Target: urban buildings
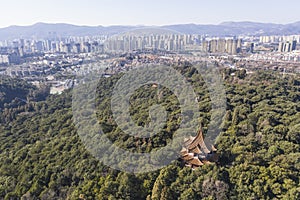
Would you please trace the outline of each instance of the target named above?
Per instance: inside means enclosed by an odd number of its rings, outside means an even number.
[[[297,41],[293,40],[294,41],[280,42],[278,48],[278,52],[291,52],[297,49],[296,48]]]
[[[242,44],[242,39],[228,38],[218,38],[216,39],[204,40],[202,43],[202,48],[203,52],[210,53],[226,53],[232,55],[234,55],[241,52]]]

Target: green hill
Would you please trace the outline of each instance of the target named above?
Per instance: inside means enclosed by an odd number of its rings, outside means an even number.
[[[300,99],[299,76],[283,76],[274,72],[266,72],[260,71],[253,74],[245,75],[244,71],[236,71],[224,68],[221,72],[224,78],[227,97],[227,110],[222,129],[217,145],[220,160],[218,164],[206,165],[195,170],[182,166],[179,160],[160,170],[154,172],[136,175],[117,171],[103,165],[86,150],[76,132],[72,112],[72,91],[68,91],[58,96],[54,95],[48,96],[46,100],[37,97],[38,89],[21,81],[17,82],[12,79],[1,79],[0,86],[1,90],[0,153],[0,199],[171,199],[300,199],[300,154],[299,150],[300,134]],[[122,75],[100,80],[98,88],[97,104],[99,121],[108,137],[118,145],[135,152],[149,152],[163,146],[172,138],[173,134],[178,128],[180,106],[174,95],[166,88],[160,88],[162,95],[158,96],[158,89],[149,85],[137,90],[130,100],[131,105],[130,112],[134,121],[142,126],[149,122],[148,111],[150,106],[159,100],[168,110],[168,120],[161,132],[147,140],[132,137],[125,134],[117,128],[110,110],[110,104],[111,92],[116,82]],[[210,111],[211,105],[206,86],[199,73],[191,67],[175,67],[194,86],[196,94],[199,95],[199,108],[201,115],[199,120],[203,125],[205,133],[211,115]],[[27,100],[20,103],[14,102],[16,97]]]

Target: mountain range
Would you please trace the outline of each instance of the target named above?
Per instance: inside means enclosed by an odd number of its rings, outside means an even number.
[[[4,28],[0,28],[0,40],[8,40],[22,38],[26,39],[29,38],[34,38],[39,39],[53,37],[54,35],[58,37],[77,36],[89,36],[105,34],[106,35],[113,35],[129,31],[140,28],[161,28],[186,34],[197,34],[213,36],[223,36],[246,35],[252,36],[267,35],[287,35],[300,34],[300,21],[295,23],[285,24],[264,23],[250,22],[226,22],[216,25],[187,24],[181,24],[161,26],[90,26],[82,26],[63,23],[49,24],[51,23],[38,23],[28,26],[11,26]]]

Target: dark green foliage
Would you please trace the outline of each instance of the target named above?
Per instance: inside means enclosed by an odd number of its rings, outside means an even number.
[[[220,155],[220,160],[219,164],[206,165],[195,170],[181,166],[177,161],[158,171],[136,175],[117,171],[104,166],[85,149],[78,136],[74,125],[71,107],[72,101],[72,91],[68,91],[58,96],[49,96],[46,101],[42,101],[44,88],[38,89],[31,85],[20,81],[7,78],[1,79],[0,114],[0,199],[68,199],[223,199],[299,199],[300,195],[299,173],[300,169],[300,135],[300,99],[299,76],[287,76],[283,78],[280,74],[276,74],[269,72],[259,72],[248,75],[243,71],[237,71],[230,69],[222,70],[227,96],[227,112],[223,123],[222,132],[217,143],[217,148]],[[141,126],[147,125],[150,119],[148,115],[150,106],[159,103],[165,107],[168,113],[168,118],[161,132],[151,138],[143,139],[128,136],[118,129],[112,117],[110,106],[111,92],[116,82],[122,75],[118,75],[111,78],[101,80],[98,87],[99,91],[96,101],[97,105],[97,115],[104,131],[110,139],[120,146],[136,152],[147,152],[165,145],[172,138],[174,133],[178,128],[181,118],[179,102],[169,89],[163,87],[155,88],[148,85],[136,91],[130,100],[131,105],[130,112],[134,121]],[[201,113],[200,121],[206,130],[209,123],[211,105],[207,89],[201,76],[193,67],[178,67],[177,70],[181,72],[194,87],[196,93],[199,97],[199,109]],[[17,97],[27,101],[18,101]]]

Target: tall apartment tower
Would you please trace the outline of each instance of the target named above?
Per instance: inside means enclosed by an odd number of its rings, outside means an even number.
[[[291,47],[292,49],[291,48],[292,51],[296,50],[297,42],[298,41],[294,40],[291,42]]]
[[[279,52],[283,52],[284,50],[284,42],[279,42],[278,51]]]
[[[226,50],[226,40],[224,39],[219,39],[218,42],[218,52],[220,53],[224,53]]]
[[[218,51],[218,40],[216,39],[214,39],[210,41],[210,51],[208,52],[213,53],[217,53]]]
[[[278,52],[290,52],[296,50],[297,41],[295,40],[291,42],[290,41],[284,42],[280,42],[278,46]]]
[[[202,42],[202,51],[207,53],[208,52],[210,51],[210,42],[205,40],[205,38]]]

